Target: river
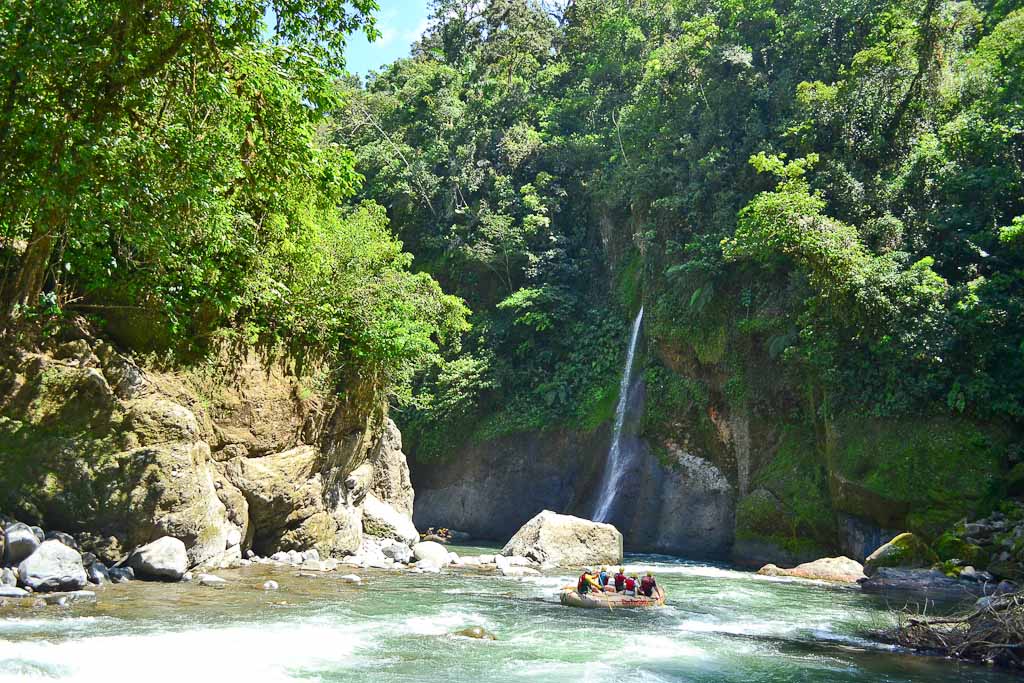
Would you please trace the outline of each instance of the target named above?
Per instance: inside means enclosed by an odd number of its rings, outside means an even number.
[[[864,638],[866,630],[890,623],[885,602],[849,588],[778,579],[661,556],[627,556],[628,566],[653,570],[669,596],[666,608],[644,611],[598,611],[561,607],[556,590],[574,578],[561,571],[523,579],[503,578],[465,569],[437,575],[359,572],[367,581],[362,587],[343,584],[336,573],[307,578],[297,570],[255,566],[218,573],[231,582],[223,590],[188,584],[122,584],[102,588],[97,604],[26,611],[0,611],[0,682],[134,680],[147,682],[204,683],[208,681],[483,682],[533,681],[642,682],[673,681],[735,683],[818,681],[1004,682],[1020,680],[1007,673],[899,651]],[[481,625],[496,634],[498,641],[479,641],[450,635],[469,625]],[[267,577],[279,581],[281,590],[266,592],[259,588]]]

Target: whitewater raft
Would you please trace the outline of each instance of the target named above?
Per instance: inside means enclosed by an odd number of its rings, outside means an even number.
[[[640,596],[629,596],[619,593],[589,593],[582,595],[574,589],[561,590],[560,597],[561,604],[567,606],[596,609],[647,608],[664,606],[666,596],[660,586],[652,597]]]

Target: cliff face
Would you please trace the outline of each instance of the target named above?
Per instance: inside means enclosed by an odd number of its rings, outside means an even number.
[[[82,326],[69,325],[33,351],[10,349],[0,359],[0,451],[5,483],[0,509],[50,528],[96,534],[96,549],[109,557],[167,534],[185,541],[191,564],[217,565],[239,557],[248,547],[263,555],[279,550],[317,548],[321,553],[338,555],[358,549],[362,536],[362,502],[368,491],[408,513],[413,498],[399,435],[393,424],[374,411],[361,411],[318,396],[297,378],[250,358],[243,362],[180,373],[148,371]]]

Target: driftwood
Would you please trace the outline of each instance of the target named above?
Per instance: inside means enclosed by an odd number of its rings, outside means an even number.
[[[1024,591],[981,600],[970,613],[947,617],[930,617],[903,612],[898,615],[896,626],[882,634],[884,639],[908,648],[938,653],[962,659],[1024,669]]]

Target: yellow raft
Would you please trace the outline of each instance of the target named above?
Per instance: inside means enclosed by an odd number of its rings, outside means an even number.
[[[663,606],[665,602],[665,593],[659,586],[652,597],[640,596],[627,596],[621,593],[589,593],[581,595],[573,588],[563,589],[560,594],[561,605],[585,608],[613,609],[624,608],[646,608]]]

